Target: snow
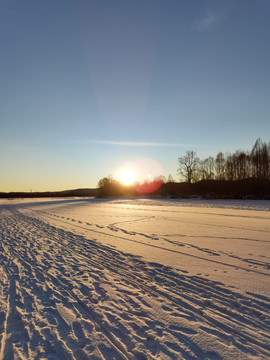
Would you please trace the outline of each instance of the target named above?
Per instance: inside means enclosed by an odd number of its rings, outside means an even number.
[[[269,283],[270,201],[180,200],[137,198],[109,199],[68,198],[64,199],[40,199],[0,200],[0,360],[21,359],[112,359],[270,359],[269,329],[270,289]]]

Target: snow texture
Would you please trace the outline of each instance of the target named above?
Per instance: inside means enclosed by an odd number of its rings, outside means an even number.
[[[224,201],[127,199],[74,199],[0,200],[0,360],[27,359],[80,359],[106,360],[131,359],[138,360],[159,359],[270,359],[270,321],[269,317],[270,301],[269,279],[270,201]]]

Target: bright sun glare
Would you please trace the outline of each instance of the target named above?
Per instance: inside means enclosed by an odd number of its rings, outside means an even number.
[[[126,169],[120,172],[119,178],[122,184],[126,185],[130,185],[135,182],[135,171],[131,169]]]

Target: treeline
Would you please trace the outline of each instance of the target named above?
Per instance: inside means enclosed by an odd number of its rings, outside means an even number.
[[[249,178],[250,179],[236,180],[232,181],[228,180],[201,180],[195,183],[178,183],[174,182],[168,183],[163,183],[159,190],[152,195],[169,196],[173,198],[181,197],[186,198],[201,197],[209,199],[264,199],[270,200],[270,180],[255,179]]]
[[[79,197],[83,197],[96,196],[98,191],[97,189],[77,189],[73,190],[69,190],[50,192],[0,192],[0,198],[29,198],[48,197],[70,197],[74,196]]]
[[[120,182],[116,180],[111,176],[107,176],[98,181],[98,197],[119,196],[134,196],[152,194],[159,194],[159,190],[163,183],[163,177],[161,176],[157,177],[151,181],[137,182],[131,185],[124,185]]]
[[[224,154],[220,151],[215,157],[210,157],[201,160],[194,151],[187,151],[184,156],[178,158],[178,173],[181,179],[185,180],[185,183],[176,183],[168,180],[160,189],[160,193],[164,195],[196,196],[197,195],[212,198],[241,198],[270,199],[270,142],[267,143],[258,138],[250,151],[237,150],[233,153],[228,153]]]
[[[270,141],[268,144],[260,140],[262,139],[257,139],[253,147],[250,151],[237,150],[236,152],[224,154],[220,151],[215,158],[211,157],[201,160],[197,156],[195,151],[187,151],[185,156],[179,157],[178,160],[179,165],[178,172],[181,178],[185,180],[189,183],[194,183],[203,180],[220,180],[237,181],[250,178],[262,180],[270,180]]]
[[[158,195],[176,197],[193,197],[200,196],[208,198],[240,198],[263,199],[270,199],[270,143],[266,143],[258,138],[250,151],[237,150],[233,153],[225,153],[219,152],[215,157],[209,157],[205,159],[200,159],[194,151],[186,151],[185,155],[178,158],[178,174],[183,182],[176,182],[170,174],[167,179],[163,177],[159,177],[150,182],[138,183],[128,186],[123,185],[109,176],[100,180],[98,184],[98,196],[102,197],[130,195],[133,196],[150,194],[154,196]]]

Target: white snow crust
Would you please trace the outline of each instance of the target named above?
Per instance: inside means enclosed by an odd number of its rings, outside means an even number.
[[[139,198],[105,199],[81,198],[64,198],[60,199],[38,199],[0,200],[0,360],[27,359],[57,360],[68,359],[116,360],[121,359],[145,360],[152,359],[270,359],[270,281],[270,201],[180,200]]]

